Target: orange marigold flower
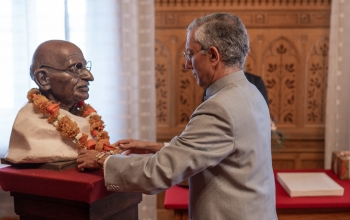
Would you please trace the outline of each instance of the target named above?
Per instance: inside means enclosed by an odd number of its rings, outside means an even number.
[[[52,104],[48,105],[47,110],[47,111],[49,114],[53,114],[58,111],[60,110],[59,103],[54,103],[56,104]]]
[[[104,150],[104,146],[109,146],[110,144],[109,140],[107,139],[101,139],[97,141],[96,145],[95,150],[100,151]]]
[[[27,94],[27,98],[29,102],[33,102],[33,100],[32,100],[35,96],[40,94],[40,91],[37,89],[36,88],[32,88]]]
[[[38,111],[43,114],[47,114],[47,108],[51,103],[45,96],[41,95],[37,95],[31,100],[33,100],[33,104],[36,111]]]
[[[63,116],[58,122],[57,127],[56,127],[59,132],[60,130],[61,135],[65,137],[74,138],[80,131],[80,130],[76,122],[71,120],[68,116]]]
[[[85,102],[83,105],[79,107],[79,114],[78,112],[79,116],[83,116],[83,114],[86,110],[87,109],[91,107],[89,104],[85,104]]]
[[[99,130],[100,127],[103,126],[104,122],[102,121],[101,116],[97,115],[94,115],[89,118],[90,128],[91,133],[94,130]]]
[[[93,139],[89,139],[87,142],[86,150],[87,148],[87,150],[91,150],[95,149],[96,143]]]
[[[88,141],[87,138],[88,140],[88,135],[83,133],[82,134],[82,135],[79,139],[77,144],[78,146],[78,148],[82,148],[86,146],[87,146]]]
[[[91,130],[91,135],[94,137],[96,137],[98,133],[98,131],[97,130],[93,130],[92,132]]]
[[[99,142],[103,143],[105,145],[110,145],[109,139],[100,139]]]
[[[103,150],[105,151],[114,150],[112,151],[116,150],[116,148],[111,146],[105,145],[104,144]]]
[[[87,109],[86,109],[83,114],[83,116],[84,118],[91,114],[92,113],[97,111],[91,107]]]
[[[99,128],[103,125],[102,122],[97,122],[99,121],[92,123],[90,125],[90,131],[96,130],[97,131],[101,131]]]
[[[56,120],[60,113],[59,111],[58,111],[54,113],[49,115],[49,118],[47,119],[48,123],[52,123]]]
[[[104,146],[102,142],[97,141],[96,143],[95,150],[98,151],[103,151],[103,146]]]
[[[102,139],[109,139],[110,138],[107,131],[101,131],[103,132],[99,132],[99,138]]]

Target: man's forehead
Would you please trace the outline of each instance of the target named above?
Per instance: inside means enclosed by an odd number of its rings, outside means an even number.
[[[79,62],[85,64],[86,62],[82,53],[73,53],[69,54],[61,53],[56,53],[55,57],[46,61],[46,64],[57,68],[59,69],[63,69],[68,68],[74,64],[78,63]]]
[[[65,61],[78,60],[84,60],[85,62],[85,59],[82,53],[73,53],[75,54],[71,54],[65,57]]]
[[[80,62],[84,63],[86,62],[84,58],[83,54],[79,47],[72,43],[66,41],[56,40],[52,40],[43,43],[38,47],[33,56],[33,67],[34,69],[38,68],[42,65],[49,65],[61,69],[66,68],[75,63]]]
[[[83,56],[82,52],[77,46],[69,44],[65,44],[58,47],[55,50],[56,55],[60,57],[68,60],[74,58],[83,58]]]
[[[53,57],[51,58],[53,59],[48,60],[49,64],[58,67],[63,67],[67,68],[68,67],[72,64],[79,62],[85,63],[86,62],[82,53],[80,49],[76,47],[71,47],[67,46],[69,47],[64,47],[58,48],[56,49]]]
[[[195,47],[199,45],[200,47],[199,43],[195,42],[195,36],[194,38],[195,30],[196,29],[193,29],[187,32],[186,44],[185,45],[187,51],[193,50]]]

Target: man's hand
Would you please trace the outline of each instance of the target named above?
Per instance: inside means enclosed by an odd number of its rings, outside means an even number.
[[[134,153],[135,154],[142,154],[155,153],[161,149],[164,145],[163,143],[151,142],[142,141],[138,140],[130,139],[123,139],[125,140],[120,140],[113,144],[111,145],[119,147],[120,149],[124,151],[123,153],[127,155]]]
[[[91,170],[102,168],[105,160],[109,155],[110,154],[105,154],[104,156],[97,160],[96,161],[96,157],[100,152],[93,150],[81,150],[76,161],[78,165],[78,170],[83,171],[86,169]]]

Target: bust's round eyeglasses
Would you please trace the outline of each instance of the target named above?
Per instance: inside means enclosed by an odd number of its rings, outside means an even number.
[[[202,49],[203,50],[188,52],[190,51],[186,52],[183,52],[183,56],[185,57],[186,61],[190,61],[198,52],[202,53],[204,55],[206,52],[206,50]]]
[[[85,66],[80,62],[77,63],[71,67],[63,70],[58,68],[47,65],[44,64],[39,67],[40,68],[46,67],[49,68],[59,71],[61,71],[69,73],[77,77],[78,76],[80,77],[82,75],[82,71],[85,69],[88,69],[86,70],[91,71],[92,64],[91,61],[88,61]]]

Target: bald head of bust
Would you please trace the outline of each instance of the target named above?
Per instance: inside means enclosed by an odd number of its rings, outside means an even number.
[[[40,92],[50,100],[56,103],[60,103],[60,107],[67,110],[71,110],[74,105],[80,101],[88,100],[89,82],[94,80],[93,76],[80,48],[71,42],[60,40],[51,40],[40,44],[34,53],[30,70],[31,77],[39,87]]]

